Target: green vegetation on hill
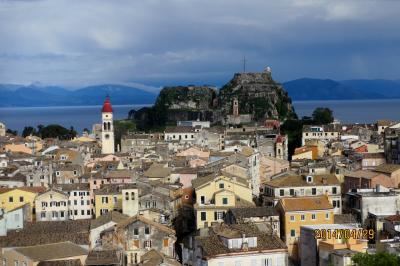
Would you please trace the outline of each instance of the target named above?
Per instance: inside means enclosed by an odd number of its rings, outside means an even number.
[[[52,125],[43,126],[45,125],[40,125],[36,128],[30,126],[26,126],[23,130],[22,135],[24,137],[32,135],[33,136],[37,136],[43,138],[41,139],[48,138],[57,138],[63,140],[67,140],[75,138],[77,134],[77,133],[72,126],[70,129],[65,128],[62,126],[54,124],[50,124]]]

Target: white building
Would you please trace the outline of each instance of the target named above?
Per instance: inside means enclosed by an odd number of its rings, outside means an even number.
[[[113,110],[110,102],[109,97],[107,97],[103,105],[102,112],[102,139],[101,137],[102,143],[102,154],[114,154],[115,150],[114,141],[114,137],[113,116]]]
[[[90,194],[89,184],[84,184],[67,184],[59,186],[63,192],[68,194],[68,208],[69,206],[68,215],[70,220],[88,219],[92,219],[93,209]]]
[[[138,214],[139,208],[139,193],[138,188],[125,188],[127,189],[122,189],[122,213],[128,216],[134,216]]]
[[[68,194],[52,189],[38,195],[35,200],[36,218],[37,221],[63,221],[68,220]]]
[[[294,197],[300,197],[319,196],[328,195],[330,203],[333,205],[335,214],[341,214],[342,210],[341,189],[340,182],[335,175],[331,174],[315,175],[292,175],[288,174],[288,175],[279,176],[265,183],[264,186],[265,203],[269,206],[275,206],[281,198]]]
[[[223,225],[213,228],[215,233],[202,237],[197,237],[195,241],[190,241],[193,247],[184,248],[183,253],[183,265],[227,266],[268,265],[274,266],[275,265],[284,266],[288,265],[288,254],[287,247],[279,237],[275,235],[266,234],[259,231],[249,224],[244,224],[232,227],[224,226]]]
[[[4,124],[0,122],[0,137],[3,136],[5,136],[6,132],[6,128],[5,124]]]
[[[308,141],[313,140],[317,140],[322,141],[326,143],[333,140],[340,140],[341,135],[340,132],[338,125],[330,124],[329,125],[317,126],[313,126],[307,125],[303,126],[302,139],[302,146],[306,145]]]

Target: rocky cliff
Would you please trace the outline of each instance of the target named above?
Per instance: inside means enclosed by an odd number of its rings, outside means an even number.
[[[270,72],[264,72],[260,73],[238,73],[225,85],[218,92],[215,88],[207,86],[188,86],[166,87],[161,90],[155,104],[152,108],[148,108],[130,113],[130,116],[137,120],[141,124],[151,128],[154,123],[157,127],[167,123],[173,123],[179,120],[209,120],[215,123],[226,123],[231,120],[226,118],[233,115],[233,101],[236,98],[239,106],[239,117],[241,114],[245,118],[250,118],[251,121],[262,121],[268,118],[284,120],[296,116],[291,103],[291,99],[281,85],[275,82],[272,78]]]
[[[231,81],[230,81],[219,90],[218,100],[220,108],[223,115],[227,115],[232,114],[233,104],[235,97],[238,101],[240,114],[251,114],[253,121],[259,121],[268,118],[273,118],[282,120],[294,117],[295,113],[290,98],[287,93],[280,84],[276,83],[272,78],[270,72],[265,71],[260,73],[239,73],[235,74]]]

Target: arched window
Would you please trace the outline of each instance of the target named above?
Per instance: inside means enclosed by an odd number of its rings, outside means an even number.
[[[111,122],[108,122],[108,130],[111,130]]]
[[[107,130],[107,124],[108,123],[104,122],[103,127],[104,130]]]

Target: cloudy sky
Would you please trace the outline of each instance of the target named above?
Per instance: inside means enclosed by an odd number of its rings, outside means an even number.
[[[271,66],[274,78],[281,82],[303,77],[342,79],[361,78],[376,78],[399,79],[400,42],[400,1],[374,1],[362,0],[352,1],[248,0],[244,1],[226,0],[117,0],[113,1],[73,0],[54,0],[10,1],[0,0],[0,83],[28,84],[34,82],[75,87],[92,84],[109,83],[123,83],[153,86],[180,84],[205,84],[222,85],[235,73],[243,70],[243,57],[247,56],[247,71],[260,71],[267,66]]]

